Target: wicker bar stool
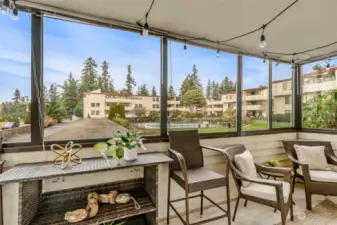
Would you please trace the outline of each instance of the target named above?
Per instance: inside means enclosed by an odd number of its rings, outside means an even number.
[[[217,173],[204,167],[202,148],[221,153],[225,157],[224,151],[220,149],[212,147],[200,145],[198,130],[190,130],[188,131],[172,131],[169,133],[170,141],[170,147],[168,150],[169,156],[174,159],[174,162],[170,165],[168,198],[167,217],[167,224],[169,224],[170,208],[172,208],[184,225],[192,225],[201,224],[227,217],[229,225],[231,224],[230,207],[229,173],[229,169],[226,168],[226,176]],[[224,212],[223,214],[218,216],[193,223],[190,222],[189,211],[189,199],[199,197],[201,202],[200,215],[203,216],[203,202],[204,198]],[[204,194],[204,190],[206,190],[220,187],[226,187],[227,210],[224,209]],[[171,201],[170,197],[171,193],[170,187],[171,183],[171,178],[182,188],[185,190],[185,198],[177,199]],[[179,201],[185,201],[186,220],[185,221],[172,204]],[[189,193],[201,192],[199,193],[201,194],[189,197]]]

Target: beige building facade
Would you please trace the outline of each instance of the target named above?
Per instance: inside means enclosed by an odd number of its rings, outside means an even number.
[[[145,108],[147,112],[154,110],[159,112],[160,108],[160,96],[149,96],[127,95],[123,95],[116,93],[103,93],[98,90],[86,94],[84,98],[84,117],[97,118],[103,118],[108,116],[109,109],[112,105],[121,104],[125,105],[126,117],[134,117],[133,109],[137,107]],[[316,72],[308,73],[303,75],[303,102],[313,98],[317,93],[321,91],[337,89],[336,71],[337,67]],[[253,116],[257,118],[266,118],[268,115],[268,87],[244,89],[242,99],[242,116]],[[293,88],[292,78],[272,82],[272,110],[273,114],[291,114],[293,106],[292,102]],[[207,104],[203,112],[209,116],[211,115],[220,116],[226,113],[234,113],[237,107],[236,98],[236,91],[227,93],[223,94],[219,100],[207,100]],[[189,108],[183,106],[180,101],[180,97],[168,97],[168,108],[169,116],[174,111],[190,111]]]

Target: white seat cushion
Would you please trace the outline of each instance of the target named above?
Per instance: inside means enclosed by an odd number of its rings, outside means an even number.
[[[276,188],[272,186],[263,185],[263,184],[252,183],[247,187],[241,187],[241,191],[242,193],[247,195],[256,197],[269,200],[276,201],[277,201],[276,190]],[[287,182],[282,182],[283,184],[283,190],[284,202],[287,202],[290,191],[290,184]]]
[[[309,173],[312,181],[325,182],[337,183],[337,172],[331,171],[325,171],[313,170],[309,170]],[[303,176],[302,169],[300,168],[296,169],[297,173]]]
[[[250,178],[257,178],[257,174],[255,164],[253,158],[251,154],[248,150],[245,150],[243,153],[235,155],[235,161],[236,165],[242,173],[246,176]],[[243,180],[242,184],[244,187],[248,187],[250,184],[250,182],[244,181]]]

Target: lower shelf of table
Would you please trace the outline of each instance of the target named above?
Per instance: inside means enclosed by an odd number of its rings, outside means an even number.
[[[54,205],[46,207],[42,205],[30,224],[33,225],[71,225],[69,224],[78,225],[82,225],[101,224],[113,221],[117,221],[126,220],[132,217],[149,213],[155,213],[156,209],[150,199],[145,190],[141,189],[137,189],[136,194],[132,194],[140,205],[141,207],[139,210],[135,209],[133,200],[125,204],[100,204],[98,214],[93,218],[87,219],[83,221],[75,223],[70,223],[64,220],[64,216],[66,212],[87,207],[86,206],[86,201],[66,202],[62,204]],[[129,224],[136,224],[131,219]]]

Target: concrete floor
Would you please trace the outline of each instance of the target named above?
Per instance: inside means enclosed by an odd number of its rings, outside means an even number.
[[[275,214],[273,209],[266,206],[261,205],[251,202],[250,201],[245,209],[244,204],[244,200],[240,200],[240,202],[235,222],[232,222],[233,225],[270,225],[277,224],[281,222],[280,212],[278,210]],[[293,196],[295,204],[294,207],[294,217],[296,218],[302,212],[306,211],[306,205],[305,196],[304,192],[303,185],[299,184],[296,187],[295,192]],[[204,217],[201,219],[205,219],[222,214],[220,210],[214,207],[204,210]],[[312,200],[313,204],[313,207],[319,204],[326,197],[318,195],[314,195]],[[207,223],[207,225],[214,225],[227,224],[227,218]],[[192,218],[192,223],[200,220],[199,213],[192,213],[190,218]],[[177,218],[172,218],[169,225],[182,225],[181,221]],[[231,204],[232,214],[235,206],[235,201],[232,201]],[[337,197],[327,197],[331,200],[337,203]],[[163,221],[158,224],[162,225],[166,225],[166,221]],[[288,214],[288,220],[290,217]]]

